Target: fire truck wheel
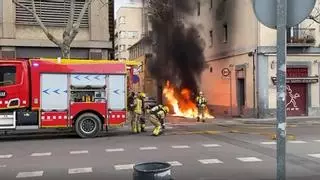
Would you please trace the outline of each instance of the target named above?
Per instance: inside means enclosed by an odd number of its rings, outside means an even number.
[[[96,137],[101,130],[102,125],[100,119],[97,115],[90,113],[87,113],[80,115],[77,119],[75,123],[75,129],[77,134],[82,138],[91,138]]]

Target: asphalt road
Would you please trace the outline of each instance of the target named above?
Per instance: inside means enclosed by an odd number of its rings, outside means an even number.
[[[62,135],[13,136],[0,138],[0,180],[23,179],[45,180],[70,179],[85,180],[89,179],[118,180],[132,180],[132,166],[136,163],[154,161],[168,162],[172,164],[172,175],[175,180],[211,180],[215,179],[242,180],[275,179],[276,165],[276,146],[269,136],[274,130],[272,126],[236,125],[224,126],[213,124],[201,124],[199,125],[180,125],[170,126],[164,135],[159,137],[151,137],[149,132],[138,135],[132,135],[125,130],[114,130],[108,135],[93,139],[80,139],[71,134]],[[320,126],[301,125],[289,128],[287,132],[296,135],[296,140],[287,141],[287,179],[297,180],[304,179],[320,179],[320,134],[318,130]]]

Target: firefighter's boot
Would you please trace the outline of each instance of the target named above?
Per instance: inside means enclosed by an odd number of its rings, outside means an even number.
[[[139,122],[137,122],[137,133],[141,133],[141,126]]]
[[[161,126],[156,126],[158,127],[155,127],[153,131],[153,135],[156,136],[160,135],[161,131]]]
[[[145,124],[141,124],[141,132],[146,132],[146,128],[145,130],[146,126]]]

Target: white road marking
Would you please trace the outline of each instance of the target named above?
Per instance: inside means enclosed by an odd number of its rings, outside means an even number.
[[[31,172],[19,172],[16,177],[17,178],[26,178],[35,177],[39,177],[43,176],[43,173],[45,172],[41,171],[33,171]]]
[[[74,174],[87,173],[91,173],[93,171],[92,168],[93,167],[87,167],[85,168],[76,168],[70,169],[68,170],[68,174]]]
[[[243,157],[239,158],[236,158],[239,160],[243,162],[261,162],[262,160],[258,158],[254,157]]]
[[[205,164],[218,164],[223,163],[223,162],[217,159],[201,159],[203,160],[198,160],[200,163]]]
[[[204,144],[201,146],[206,147],[220,147],[222,145],[216,144]]]
[[[185,145],[174,145],[176,146],[172,146],[172,148],[177,149],[182,149],[191,148],[189,146]]]
[[[106,152],[121,152],[125,150],[122,148],[118,148],[116,149],[106,149]]]
[[[14,155],[10,154],[6,154],[8,155],[0,155],[0,159],[8,159],[12,157]]]
[[[6,165],[0,165],[0,168],[4,168],[8,166]]]
[[[155,147],[141,147],[138,149],[143,150],[157,150],[159,148]]]
[[[126,164],[122,165],[116,165],[114,166],[115,170],[126,170],[133,169],[133,168],[135,164]]]
[[[88,154],[88,151],[86,150],[83,150],[79,151],[70,151],[70,154]]]
[[[261,144],[266,145],[276,145],[277,143],[273,141],[269,141],[271,142],[261,142]]]
[[[295,144],[299,144],[306,143],[308,142],[302,141],[288,141],[288,143]]]
[[[170,165],[172,166],[182,166],[182,163],[181,163],[177,161],[170,161],[166,163],[172,164]]]
[[[320,142],[320,140],[314,140],[314,142]]]
[[[308,156],[316,158],[320,158],[320,154],[308,154]]]
[[[53,154],[50,152],[47,152],[43,153],[32,153],[31,156],[37,157],[46,156],[50,156]]]

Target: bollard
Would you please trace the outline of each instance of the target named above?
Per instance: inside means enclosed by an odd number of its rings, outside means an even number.
[[[169,163],[157,162],[147,162],[149,163],[144,163],[134,165],[133,180],[173,180],[171,177],[171,166]]]

